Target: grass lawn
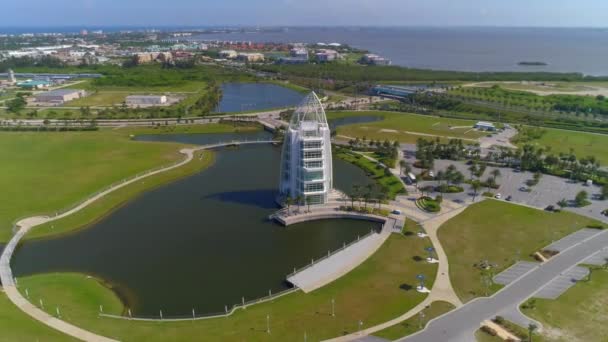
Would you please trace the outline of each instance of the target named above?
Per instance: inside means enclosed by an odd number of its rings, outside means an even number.
[[[552,341],[605,341],[608,334],[608,270],[597,269],[592,272],[590,281],[580,281],[555,300],[543,299],[535,299],[536,304],[534,309],[521,309],[525,314],[540,321],[545,329],[543,336]]]
[[[573,149],[575,154],[580,158],[591,156],[595,156],[603,166],[608,164],[608,135],[571,131],[566,131],[557,129],[543,128],[545,132],[540,139],[533,140],[529,143],[552,148],[551,152],[558,154],[561,152],[565,153],[569,153],[571,148]]]
[[[85,228],[90,225],[97,222],[125,203],[134,199],[139,195],[151,189],[171,182],[179,178],[187,176],[206,168],[213,163],[215,155],[213,151],[203,151],[195,154],[195,158],[190,163],[175,169],[146,178],[112,192],[78,212],[56,221],[51,222],[38,226],[30,231],[25,237],[25,239],[33,239],[68,233],[80,229]]]
[[[390,340],[395,340],[402,337],[410,335],[422,329],[428,322],[428,321],[445,313],[453,309],[453,305],[447,302],[439,301],[433,301],[424,311],[425,316],[421,319],[420,315],[416,315],[400,323],[373,334],[373,335]]]
[[[415,292],[416,274],[425,273],[430,280],[436,271],[435,265],[414,261],[414,257],[422,253],[429,240],[393,234],[377,252],[361,265],[338,280],[309,294],[297,292],[269,302],[238,311],[228,318],[170,323],[137,322],[98,317],[99,305],[104,305],[104,311],[121,311],[115,300],[92,279],[68,274],[49,274],[20,278],[20,290],[27,288],[33,301],[42,298],[50,304],[44,307],[52,314],[59,305],[63,317],[69,322],[103,335],[126,341],[188,341],[195,340],[218,341],[300,341],[306,333],[310,342],[354,332],[358,329],[358,322],[362,320],[364,328],[389,320],[402,314],[424,299],[426,295]],[[270,315],[271,334],[266,333],[266,315]],[[331,298],[335,299],[336,317],[331,316]]]
[[[455,119],[414,114],[376,111],[364,111],[360,112],[332,112],[328,113],[328,120],[354,116],[380,116],[384,119],[379,121],[341,126],[337,128],[337,133],[340,135],[378,140],[383,141],[387,139],[391,141],[397,140],[403,143],[415,143],[418,138],[423,137],[428,139],[436,136],[457,138],[475,140],[485,135],[485,133],[476,131],[471,129],[476,121]]]
[[[516,261],[518,249],[522,260],[533,260],[531,256],[534,252],[551,243],[553,239],[560,238],[584,227],[588,224],[599,222],[568,212],[552,213],[495,200],[488,199],[470,206],[462,213],[442,225],[438,232],[438,236],[448,257],[450,265],[450,279],[457,294],[462,301],[466,302],[476,297],[485,295],[487,290],[483,285],[480,270],[472,265],[485,260],[498,265],[493,271],[497,274],[511,265]],[[489,293],[496,291],[499,287],[495,285],[489,289]]]
[[[397,194],[405,194],[406,191],[401,181],[397,177],[392,174],[386,176],[384,169],[380,167],[374,162],[358,154],[356,154],[345,149],[340,149],[335,152],[337,152],[336,156],[361,168],[382,187],[388,190],[387,196],[393,200]]]
[[[49,214],[78,202],[113,183],[146,170],[170,164],[184,157],[178,153],[181,144],[140,142],[130,140],[129,135],[134,134],[176,132],[188,130],[199,132],[232,132],[236,129],[230,125],[213,125],[199,126],[180,126],[172,130],[168,128],[105,129],[95,132],[4,132],[0,133],[0,158],[3,166],[0,172],[0,186],[3,200],[0,209],[0,241],[7,241],[11,236],[12,222],[21,217],[43,214]]]
[[[11,303],[2,291],[0,294],[0,342],[7,342],[54,341],[60,342],[67,341],[78,341],[52,329],[41,323],[35,321]]]

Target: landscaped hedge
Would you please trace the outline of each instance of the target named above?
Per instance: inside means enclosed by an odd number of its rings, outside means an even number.
[[[441,206],[439,202],[432,198],[427,196],[423,196],[416,200],[416,203],[420,209],[430,212],[438,212],[441,210]]]

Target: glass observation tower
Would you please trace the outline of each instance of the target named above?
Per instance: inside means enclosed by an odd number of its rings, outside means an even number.
[[[328,196],[333,186],[333,180],[332,159],[330,130],[322,104],[315,93],[312,92],[304,98],[293,114],[285,135],[282,153],[280,187],[280,193],[283,199],[290,197],[295,200],[299,200],[303,204],[325,204],[328,200]]]

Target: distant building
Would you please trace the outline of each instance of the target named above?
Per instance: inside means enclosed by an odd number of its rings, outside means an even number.
[[[51,103],[58,104],[62,104],[66,102],[81,98],[87,95],[84,90],[74,89],[59,89],[37,94],[34,97],[36,102]]]
[[[361,63],[372,65],[389,65],[391,64],[391,60],[385,58],[375,54],[365,54],[361,59]]]
[[[48,88],[51,84],[51,82],[50,81],[42,80],[29,80],[25,81],[16,83],[18,87],[26,89],[44,89]]]
[[[339,58],[339,54],[337,51],[328,49],[321,49],[320,51],[319,49],[315,55],[317,61],[322,62],[328,62],[333,61]]]
[[[495,125],[489,122],[481,121],[480,121],[475,124],[474,128],[481,130],[490,131],[495,131],[496,129]]]
[[[296,58],[308,59],[309,57],[308,51],[307,49],[302,47],[297,47],[299,48],[294,48],[290,50],[290,56]]]
[[[236,58],[238,54],[237,53],[235,50],[223,50],[219,52],[220,57],[228,59],[232,59]]]
[[[237,55],[237,59],[242,61],[251,62],[260,62],[264,61],[264,54],[260,53],[240,53]]]
[[[131,95],[127,96],[125,101],[127,105],[135,106],[142,105],[161,105],[167,103],[167,97],[164,95]]]
[[[9,69],[8,72],[8,80],[9,84],[15,84],[16,82],[15,74],[14,73],[12,69]]]
[[[277,61],[278,64],[305,64],[309,62],[308,57],[304,58],[300,57],[280,57]]]

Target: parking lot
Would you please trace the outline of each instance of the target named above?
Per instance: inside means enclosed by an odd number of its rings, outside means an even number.
[[[542,209],[550,205],[559,208],[557,202],[564,199],[570,202],[570,206],[564,209],[608,223],[608,218],[600,213],[608,207],[608,201],[597,200],[601,191],[601,187],[594,185],[588,186],[582,183],[571,182],[570,180],[549,175],[543,175],[537,185],[528,188],[526,181],[533,178],[533,174],[529,172],[517,172],[510,168],[498,168],[502,174],[497,179],[497,183],[501,185],[498,190],[491,189],[495,193],[500,193],[503,200],[510,196],[510,201]],[[444,170],[452,164],[469,179],[470,175],[467,164],[463,161],[435,160],[434,170],[435,174],[440,170]],[[444,197],[460,202],[471,198],[471,190],[468,184],[460,184],[466,192],[454,194],[444,194]],[[588,193],[591,204],[581,208],[573,207],[573,201],[577,193],[583,190]],[[415,160],[414,154],[410,151],[405,153],[406,161],[412,165]],[[439,184],[435,181],[419,181],[419,187]],[[488,178],[493,167],[488,167],[481,179],[484,180]],[[530,190],[522,191],[523,187]],[[487,190],[481,189],[480,194]],[[421,170],[413,169],[417,173]]]

